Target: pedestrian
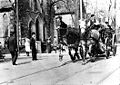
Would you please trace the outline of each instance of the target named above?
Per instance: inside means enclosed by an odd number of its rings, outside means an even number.
[[[0,41],[0,59],[3,59],[4,57],[2,51],[2,45]]]
[[[30,41],[27,37],[25,40],[25,48],[26,54],[28,57],[31,50],[30,49]]]
[[[95,19],[95,15],[93,14],[92,13],[90,17],[87,21],[87,27],[89,27],[93,26],[96,21]]]
[[[17,51],[17,42],[15,37],[15,33],[13,31],[12,33],[11,31],[10,36],[7,43],[8,45],[7,44],[10,54],[11,52],[12,59],[12,63],[13,65],[17,65],[16,62],[18,56]]]
[[[47,48],[46,46],[47,50],[46,49],[47,53],[51,53],[51,35],[47,40]]]
[[[53,47],[53,52],[54,50],[56,54],[57,52],[57,38],[58,37],[54,36]]]
[[[67,28],[67,24],[62,20],[62,16],[58,16],[58,18],[57,16],[60,28],[65,28],[63,29]]]
[[[32,58],[33,62],[35,60],[37,60],[37,55],[36,42],[36,36],[34,32],[32,34],[32,38],[30,40],[30,47],[32,51]]]

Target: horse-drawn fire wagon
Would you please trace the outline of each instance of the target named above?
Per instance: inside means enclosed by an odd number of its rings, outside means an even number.
[[[77,59],[79,60],[81,57],[84,63],[86,60],[86,56],[88,53],[90,61],[95,61],[95,60],[98,56],[99,55],[104,54],[107,60],[108,59],[110,55],[110,51],[111,53],[112,51],[114,56],[116,53],[116,47],[117,49],[116,42],[116,36],[114,32],[112,35],[112,37],[110,37],[110,33],[112,32],[109,32],[105,29],[109,29],[107,28],[101,24],[94,24],[92,25],[91,25],[87,27],[87,26],[83,28],[65,27],[67,28],[63,27],[64,28],[60,27],[58,30],[58,34],[59,38],[58,37],[59,46],[61,50],[60,51],[59,59],[61,60],[63,56],[62,54],[61,56],[61,52],[64,45],[66,45],[68,48],[68,52],[70,53],[68,53],[72,61],[75,61]]]

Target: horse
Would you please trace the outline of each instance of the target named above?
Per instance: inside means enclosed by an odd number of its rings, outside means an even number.
[[[67,43],[68,47],[69,55],[72,61],[76,61],[76,57],[79,61],[80,57],[78,51],[79,44],[80,40],[80,36],[79,29],[77,28],[73,28],[69,27],[67,32],[65,36]]]
[[[62,60],[63,56],[61,53],[63,52],[61,52],[62,50],[62,46],[64,45],[64,41],[63,41],[65,38],[66,42],[66,46],[68,46],[68,52],[70,53],[68,53],[70,57],[73,62],[77,60],[76,59],[80,60],[80,56],[82,59],[84,64],[86,58],[88,47],[88,43],[90,42],[89,38],[90,32],[88,29],[85,29],[84,33],[81,32],[81,28],[69,27],[65,28],[67,29],[59,29],[58,33],[62,35],[58,36],[60,37],[59,40],[60,48],[61,46],[59,53],[60,51],[59,60]]]
[[[63,45],[69,46],[68,47],[69,55],[72,61],[76,61],[76,57],[79,61],[80,57],[80,55],[83,61],[83,64],[86,63],[86,56],[88,52],[90,43],[90,34],[92,29],[96,29],[100,28],[94,25],[89,27],[84,28],[84,29],[83,33],[82,30],[83,28],[76,28],[70,27],[64,28],[66,29],[61,28],[58,30],[59,38],[60,49],[59,53],[60,52],[59,56],[59,60],[62,60],[63,57],[62,52]]]

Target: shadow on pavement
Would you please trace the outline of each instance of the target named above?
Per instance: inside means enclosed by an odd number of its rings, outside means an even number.
[[[16,64],[18,65],[22,65],[27,64],[32,62],[30,61],[25,61],[27,62],[23,62]]]
[[[1,60],[0,59],[0,63],[3,63],[8,62],[12,60],[11,58],[5,58]]]
[[[64,66],[68,64],[73,63],[73,61],[68,61],[66,62],[61,65],[60,64],[60,68],[62,66]]]
[[[0,63],[10,62],[12,59],[13,58],[3,58],[5,59],[0,59]],[[20,59],[28,59],[32,57],[20,57],[22,58],[17,58]]]
[[[95,60],[95,62],[106,59],[103,57],[96,57]]]
[[[106,56],[105,55],[99,56],[101,55],[97,56],[95,59],[95,62],[100,61],[106,59]],[[109,56],[108,59],[112,58],[113,57]]]
[[[71,63],[75,63],[83,60],[81,59],[77,60],[64,62],[61,66],[63,66]]]

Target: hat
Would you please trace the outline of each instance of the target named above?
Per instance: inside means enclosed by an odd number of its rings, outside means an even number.
[[[96,15],[92,14],[91,17],[94,17]]]
[[[10,36],[14,35],[15,32],[10,32]]]

